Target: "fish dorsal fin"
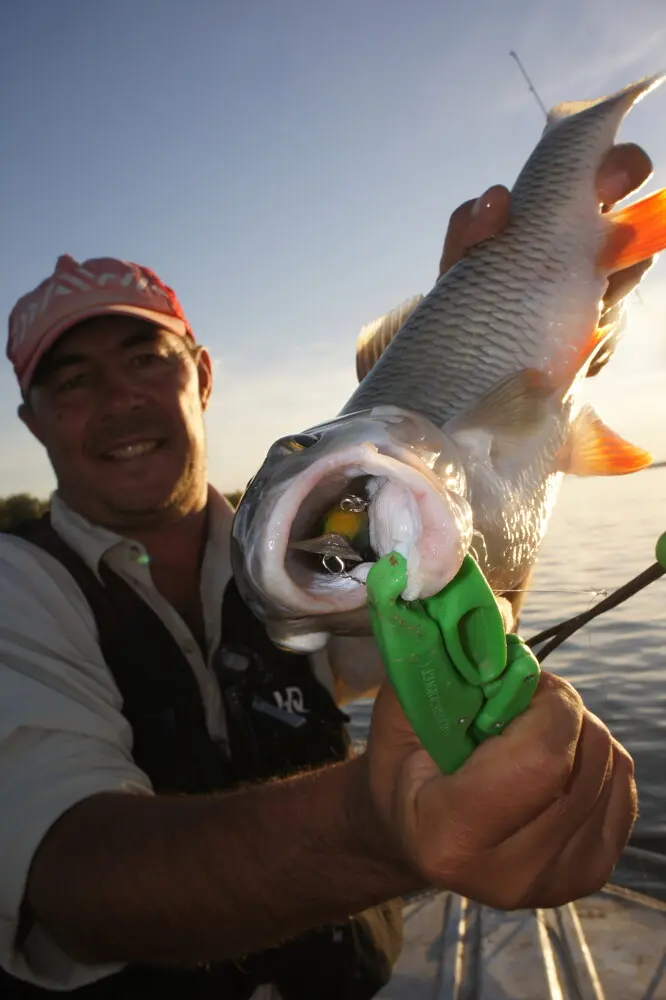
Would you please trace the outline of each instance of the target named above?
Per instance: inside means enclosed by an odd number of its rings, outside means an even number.
[[[557,470],[569,474],[580,476],[600,476],[621,475],[636,472],[648,467],[652,462],[652,455],[643,449],[627,441],[606,425],[591,405],[587,404],[581,410],[573,424],[569,438],[557,457]]]
[[[406,300],[400,305],[387,314],[363,326],[360,331],[357,339],[356,358],[356,364],[357,378],[360,383],[374,366],[410,315],[422,301],[424,296],[420,294]]]

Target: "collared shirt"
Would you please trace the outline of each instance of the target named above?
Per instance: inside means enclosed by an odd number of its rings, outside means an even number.
[[[133,762],[131,728],[122,714],[122,698],[103,659],[93,614],[77,583],[55,558],[25,541],[12,535],[0,535],[0,857],[0,965],[23,980],[51,989],[74,989],[117,971],[121,966],[85,966],[67,957],[38,924],[33,927],[21,951],[15,945],[18,918],[32,857],[47,831],[68,809],[94,793],[151,788],[149,779]],[[51,501],[52,526],[97,574],[101,560],[123,577],[158,615],[179,644],[197,679],[211,736],[223,740],[226,728],[220,693],[210,662],[220,640],[222,595],[231,577],[229,550],[232,509],[222,495],[209,488],[209,533],[201,573],[201,595],[205,626],[206,656],[183,620],[154,587],[145,550],[139,543],[94,525],[69,509],[55,493]],[[332,692],[335,676],[351,695],[359,696],[378,684],[377,659],[366,640],[343,640],[330,660],[324,651],[310,659],[315,674]],[[275,991],[262,988],[254,997],[276,997]]]

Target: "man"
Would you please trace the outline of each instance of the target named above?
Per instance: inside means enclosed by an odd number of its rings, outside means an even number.
[[[339,718],[325,687],[358,695],[377,687],[382,671],[370,641],[336,640],[310,672],[257,646],[229,581],[228,543],[231,512],[207,482],[203,416],[212,387],[210,358],[194,340],[174,294],[147,270],[110,259],[79,264],[64,257],[52,277],[19,301],[11,316],[8,349],[23,395],[19,416],[46,449],[57,478],[51,526],[0,539],[0,858],[0,963],[7,973],[2,996],[30,997],[77,987],[89,997],[144,997],[169,987],[183,996],[247,997],[259,983],[274,983],[290,996],[323,996],[331,960],[331,941],[314,927],[349,927],[348,914],[383,913],[370,908],[427,885],[448,888],[499,908],[556,905],[596,890],[607,879],[628,839],[636,812],[632,761],[566,683],[546,674],[530,709],[499,738],[483,745],[455,776],[444,779],[420,747],[388,686],[379,690],[366,754],[348,759],[338,741]],[[475,206],[463,205],[451,218],[441,265],[446,270],[468,246],[500,231],[508,216],[508,192],[494,187]],[[635,147],[617,146],[599,174],[600,201],[610,204],[641,184],[651,171],[648,158]],[[606,301],[612,309],[640,274],[614,279]],[[255,779],[327,760],[339,761],[285,779],[256,783]],[[312,954],[324,954],[319,980],[296,981]],[[297,735],[308,719],[303,700],[315,707],[307,742]],[[280,735],[281,758],[264,767],[273,739]],[[377,954],[395,957],[379,929]],[[274,675],[283,684],[277,699],[270,696]]]

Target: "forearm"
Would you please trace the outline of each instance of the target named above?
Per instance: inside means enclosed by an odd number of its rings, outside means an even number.
[[[86,962],[190,963],[237,958],[418,887],[417,878],[399,864],[380,836],[359,836],[359,829],[372,830],[374,821],[364,791],[362,757],[353,761],[292,779],[213,797],[172,797],[111,794],[96,796],[71,809],[47,834],[35,857],[28,882],[27,903],[31,912],[67,954]]]

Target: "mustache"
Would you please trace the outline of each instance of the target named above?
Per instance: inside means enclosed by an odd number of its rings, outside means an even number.
[[[153,414],[136,413],[117,418],[92,431],[89,436],[87,444],[89,451],[95,454],[102,454],[110,450],[120,442],[129,438],[164,439],[170,435],[171,429],[169,423],[164,417]]]

